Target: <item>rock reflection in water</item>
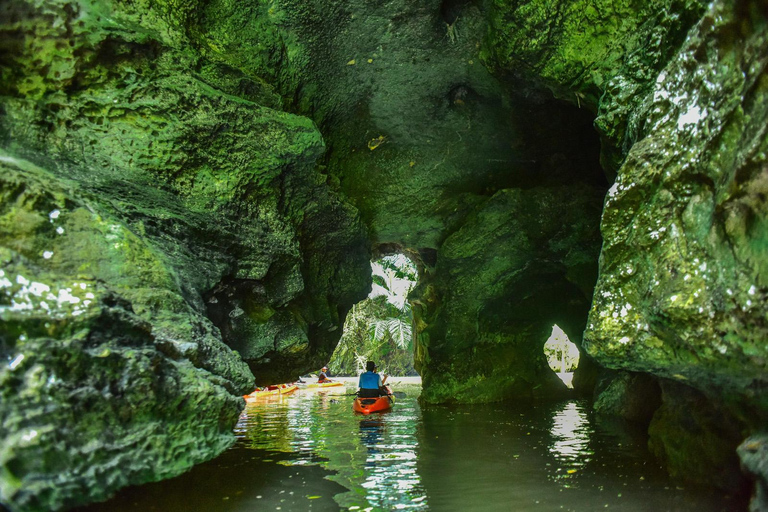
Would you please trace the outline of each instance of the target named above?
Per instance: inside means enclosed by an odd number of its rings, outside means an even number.
[[[427,507],[426,495],[417,472],[417,442],[415,431],[419,422],[420,412],[415,399],[419,390],[415,386],[411,395],[391,411],[364,416],[353,413],[351,409],[352,398],[343,396],[343,389],[333,394],[321,392],[304,392],[280,400],[257,402],[249,405],[243,414],[236,430],[241,442],[255,448],[284,452],[289,457],[280,464],[300,465],[316,463],[337,473],[327,478],[348,488],[349,492],[336,495],[335,499],[340,506],[352,510],[421,510]]]
[[[712,489],[696,489],[675,485],[647,452],[646,439],[620,424],[596,420],[582,401],[572,401],[535,406],[495,405],[421,408],[417,402],[418,389],[415,385],[391,412],[363,416],[352,413],[351,397],[338,394],[304,392],[248,404],[235,430],[237,444],[224,455],[172,480],[129,489],[110,502],[90,508],[87,512],[203,511],[242,512],[255,510],[312,511],[350,510],[374,512],[396,510],[462,512],[469,510],[526,512],[555,510],[587,512],[604,509],[631,512],[654,510],[710,512],[745,510],[747,505],[732,502]]]

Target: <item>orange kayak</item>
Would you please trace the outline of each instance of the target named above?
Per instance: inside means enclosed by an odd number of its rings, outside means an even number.
[[[281,385],[268,386],[264,388],[258,389],[248,395],[243,396],[248,401],[254,400],[258,398],[288,394],[292,393],[298,389],[298,386],[294,384],[279,384]]]
[[[376,398],[356,398],[353,403],[353,411],[366,415],[375,412],[382,412],[390,409],[394,403],[394,396],[390,395]]]

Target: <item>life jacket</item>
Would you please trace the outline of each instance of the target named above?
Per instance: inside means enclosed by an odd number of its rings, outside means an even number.
[[[373,372],[369,372],[361,373],[359,381],[359,387],[363,389],[379,389],[379,382],[380,378],[378,374]]]

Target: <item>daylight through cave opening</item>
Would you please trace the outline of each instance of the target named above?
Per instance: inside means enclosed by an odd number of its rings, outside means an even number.
[[[544,353],[547,358],[548,365],[569,388],[573,388],[572,380],[575,370],[578,368],[580,356],[578,348],[575,344],[571,342],[567,334],[556,324],[552,326],[552,331],[544,346]]]
[[[332,374],[355,375],[363,371],[368,360],[375,361],[381,373],[399,376],[414,376],[418,374],[414,368],[413,345],[413,318],[408,294],[418,281],[418,271],[413,262],[403,254],[390,254],[371,262],[373,286],[367,298],[353,306],[347,316],[341,338],[328,366]]]

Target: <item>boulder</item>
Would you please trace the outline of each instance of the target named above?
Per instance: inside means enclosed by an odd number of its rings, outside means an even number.
[[[198,46],[213,23],[203,5],[156,2],[123,4],[53,1],[5,3],[0,28],[0,148],[0,269],[0,350],[7,363],[0,370],[0,416],[7,431],[0,443],[0,501],[15,510],[61,509],[106,498],[121,487],[175,476],[223,451],[235,440],[231,431],[245,402],[240,397],[258,385],[288,381],[328,361],[338,339],[346,312],[370,287],[370,249],[356,209],[331,188],[316,164],[326,148],[313,121],[285,111],[279,89],[290,86],[288,61],[254,54],[245,65]],[[270,45],[280,40],[277,27],[259,33]]]

